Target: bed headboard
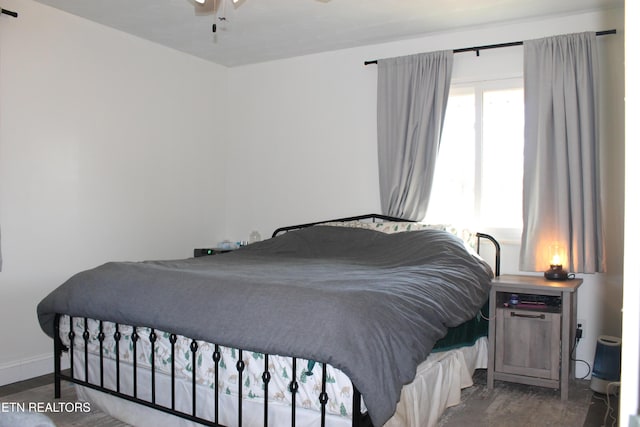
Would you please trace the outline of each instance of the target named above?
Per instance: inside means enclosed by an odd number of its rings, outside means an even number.
[[[378,214],[364,214],[366,215],[361,215],[321,221],[282,227],[278,228],[273,232],[272,237],[275,237],[280,234],[290,231],[327,223],[348,222],[360,221],[365,222],[417,222],[401,218]],[[477,240],[476,249],[479,254],[481,239],[484,239],[490,242],[493,246],[495,251],[494,272],[496,277],[500,275],[500,264],[501,250],[500,245],[496,239],[493,236],[483,233],[476,232],[475,236]]]
[[[480,245],[481,239],[485,239],[494,245],[495,254],[494,273],[496,277],[500,276],[500,270],[501,248],[499,243],[493,236],[484,233],[476,232],[477,242],[477,250],[479,254],[480,249]]]
[[[371,222],[381,221],[402,222],[416,222],[395,217],[378,214],[366,214],[363,215],[341,218],[296,225],[281,227],[277,229],[273,232],[272,237],[276,237],[278,234],[289,231],[308,227],[325,223],[336,222],[365,221],[369,220]]]

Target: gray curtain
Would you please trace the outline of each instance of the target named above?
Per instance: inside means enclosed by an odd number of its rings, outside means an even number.
[[[605,266],[602,227],[599,167],[598,77],[595,33],[580,33],[528,41],[524,43],[525,131],[523,198],[523,230],[519,269],[526,271],[540,271],[548,269],[550,263],[549,246],[555,243],[562,245],[568,258],[563,263],[563,268],[573,272],[590,273],[604,271]]]
[[[377,104],[378,118],[378,149],[381,207],[382,213],[411,220],[421,220],[425,216],[431,189],[436,160],[449,92],[453,59],[453,51],[442,51],[402,57],[378,60],[378,100]]]

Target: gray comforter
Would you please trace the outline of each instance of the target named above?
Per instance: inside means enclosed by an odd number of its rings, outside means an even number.
[[[394,412],[402,387],[414,378],[417,365],[426,358],[435,342],[446,334],[447,327],[455,326],[473,317],[487,298],[492,272],[487,264],[468,253],[460,240],[446,232],[430,230],[385,234],[373,230],[320,226],[287,233],[278,237],[250,245],[228,254],[174,261],[123,262],[111,263],[75,275],[40,302],[37,311],[42,329],[52,337],[54,332],[53,323],[55,312],[155,328],[218,344],[271,354],[295,356],[328,363],[346,373],[361,392],[373,424],[380,427]]]

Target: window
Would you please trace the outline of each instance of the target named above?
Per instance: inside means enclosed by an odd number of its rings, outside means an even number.
[[[425,221],[431,223],[449,223],[467,226],[505,238],[519,239],[522,227],[522,187],[523,165],[524,111],[523,83],[521,79],[504,80],[453,85],[450,92],[431,196]]]

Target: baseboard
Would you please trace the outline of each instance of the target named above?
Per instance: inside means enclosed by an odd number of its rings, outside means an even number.
[[[4,364],[0,364],[0,386],[10,384],[48,374],[54,372],[54,367],[53,354],[42,355]],[[62,369],[67,369],[69,364],[68,358],[62,358]]]

